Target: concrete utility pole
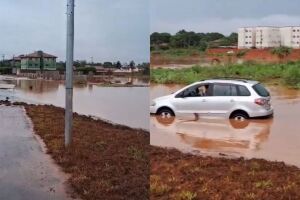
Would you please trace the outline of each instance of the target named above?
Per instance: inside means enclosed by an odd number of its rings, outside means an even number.
[[[72,138],[73,116],[73,65],[74,43],[74,0],[67,0],[67,31],[66,52],[66,81],[65,85],[66,87],[66,91],[65,120],[65,146],[68,147],[72,142]]]

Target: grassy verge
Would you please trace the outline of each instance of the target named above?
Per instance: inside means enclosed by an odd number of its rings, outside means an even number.
[[[230,77],[252,79],[264,82],[276,81],[277,82],[295,88],[300,88],[300,62],[291,62],[284,64],[238,64],[226,66],[207,67],[203,67],[195,65],[194,67],[181,69],[166,69],[160,68],[151,70],[151,83],[170,84],[187,84],[204,79],[210,78],[223,77]]]
[[[180,200],[196,200],[205,199],[209,200],[226,199],[243,199],[247,200],[260,199],[300,199],[300,171],[297,167],[285,165],[283,162],[272,162],[260,159],[254,159],[246,160],[242,158],[238,159],[233,159],[206,157],[197,156],[189,154],[185,154],[173,149],[166,149],[155,147],[151,147],[150,156],[151,160],[150,185],[150,199],[161,200],[169,199]]]
[[[69,183],[73,187],[75,192],[84,200],[106,199],[134,199],[139,200],[144,199],[148,199],[149,177],[149,133],[145,131],[134,129],[119,125],[115,125],[99,120],[95,120],[89,117],[74,114],[73,145],[67,149],[64,148],[64,109],[52,106],[34,105],[29,105],[25,104],[24,106],[28,115],[33,122],[35,133],[41,136],[47,147],[48,152],[66,173],[70,174]]]

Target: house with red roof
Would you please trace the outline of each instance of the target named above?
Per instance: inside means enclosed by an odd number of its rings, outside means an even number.
[[[20,67],[22,71],[25,70],[37,71],[52,70],[56,70],[56,59],[57,57],[53,55],[51,55],[42,51],[35,51],[35,52],[30,54],[24,55],[19,55],[21,56],[17,57],[21,59],[21,65]]]

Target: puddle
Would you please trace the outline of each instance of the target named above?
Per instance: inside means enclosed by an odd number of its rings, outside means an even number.
[[[74,85],[74,112],[77,112],[81,114],[95,116],[110,121],[114,123],[126,125],[135,128],[149,129],[149,114],[147,108],[149,105],[149,92],[148,87],[105,87],[95,84],[86,84],[82,85]],[[52,104],[63,108],[65,104],[65,87],[62,81],[35,80],[17,79],[4,80],[2,79],[0,83],[4,84],[15,84],[15,90],[0,90],[0,99],[4,99],[9,95],[13,101],[21,101],[29,103],[42,104]]]
[[[268,88],[272,97],[272,104],[275,111],[274,119],[254,120],[248,120],[238,125],[233,121],[223,118],[203,118],[195,119],[194,115],[184,115],[169,119],[163,119],[159,117],[152,116],[150,120],[151,144],[156,146],[171,147],[177,148],[185,152],[215,155],[225,154],[229,156],[243,156],[249,158],[262,158],[270,160],[274,160],[283,161],[289,164],[300,166],[300,125],[299,121],[300,99],[300,91],[280,87],[270,86]],[[180,85],[151,85],[150,99],[151,99],[174,92],[183,87]]]

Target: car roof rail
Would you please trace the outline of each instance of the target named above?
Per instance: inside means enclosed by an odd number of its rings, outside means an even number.
[[[229,80],[240,81],[246,83],[249,81],[250,81],[250,80],[246,78],[236,77],[213,77],[215,78],[207,79],[208,80]]]

